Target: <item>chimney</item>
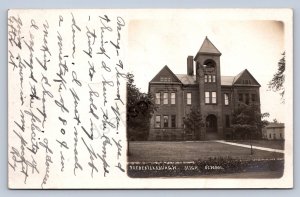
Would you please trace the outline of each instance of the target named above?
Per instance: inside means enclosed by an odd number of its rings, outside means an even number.
[[[193,56],[188,56],[187,59],[187,75],[193,76],[194,72],[193,67]]]

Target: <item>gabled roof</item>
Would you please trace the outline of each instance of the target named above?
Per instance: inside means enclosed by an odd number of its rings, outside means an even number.
[[[233,84],[233,85],[237,85],[237,81],[245,75],[249,75],[250,77],[256,84],[251,84],[253,87],[253,85],[257,86],[261,86],[257,81],[247,69],[244,70],[234,77]]]
[[[235,76],[233,80],[233,84],[238,80],[245,71],[246,69],[242,71],[237,75]]]
[[[172,76],[174,80],[173,83],[175,82],[180,83],[181,83],[181,82],[175,74],[171,71],[167,65],[165,65],[158,73],[149,83],[153,83],[157,82],[161,83],[160,82],[159,80],[154,80],[158,77],[162,75],[162,73],[166,71],[170,75]]]
[[[237,75],[235,76],[221,76],[221,85],[225,86],[240,85],[246,85],[244,84],[238,84],[237,81],[245,75],[249,75],[250,77],[256,84],[246,84],[249,86],[260,86],[260,85],[247,69],[244,70]]]
[[[206,36],[206,37],[201,46],[195,57],[196,60],[197,58],[200,54],[214,54],[221,55],[221,53]]]

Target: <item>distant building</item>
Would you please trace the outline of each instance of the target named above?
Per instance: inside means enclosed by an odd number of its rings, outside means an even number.
[[[164,66],[160,72],[149,82],[149,91],[154,95],[156,104],[158,108],[151,119],[149,135],[149,140],[179,140],[186,139],[186,134],[184,128],[183,119],[190,111],[192,107],[196,107],[200,110],[205,122],[205,128],[193,133],[188,138],[192,140],[207,140],[231,138],[232,132],[231,124],[233,111],[238,107],[241,102],[248,104],[254,104],[260,106],[260,95],[259,91],[260,85],[247,69],[244,70],[235,76],[221,76],[220,58],[221,54],[219,50],[212,44],[210,40],[206,37],[200,49],[197,53],[195,57],[191,56],[187,56],[187,74],[174,74],[168,66]]]
[[[272,140],[283,140],[285,139],[284,134],[284,127],[285,129],[284,123],[269,123],[267,126],[262,129],[262,135],[263,139]]]

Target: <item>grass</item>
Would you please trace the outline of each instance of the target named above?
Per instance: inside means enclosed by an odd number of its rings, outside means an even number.
[[[259,150],[254,150],[254,154],[250,156],[250,149],[246,148],[229,145],[211,141],[185,142],[145,141],[147,142],[129,142],[129,153],[128,162],[145,162],[168,161],[186,161],[205,160],[212,157],[230,157],[236,159],[266,159],[283,158],[284,156],[283,154]]]
[[[282,176],[283,172],[281,171],[265,171],[261,172],[241,172],[239,173],[223,174],[205,175],[201,175],[201,178],[227,178],[231,179],[233,178],[246,179],[253,178],[258,179],[275,178],[279,178]]]
[[[284,150],[284,140],[252,140],[252,145],[261,147],[277,149],[282,150]],[[235,140],[233,141],[229,141],[231,142],[243,144],[250,145],[250,141],[248,140]]]

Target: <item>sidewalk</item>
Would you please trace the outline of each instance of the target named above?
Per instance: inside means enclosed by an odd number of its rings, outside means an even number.
[[[218,140],[214,141],[217,142],[230,145],[242,147],[247,148],[251,148],[251,146],[250,145],[235,143],[231,142],[227,142],[223,140]],[[284,153],[284,150],[275,149],[262,147],[256,146],[252,146],[253,149],[263,150],[264,151],[275,152],[280,153]]]

